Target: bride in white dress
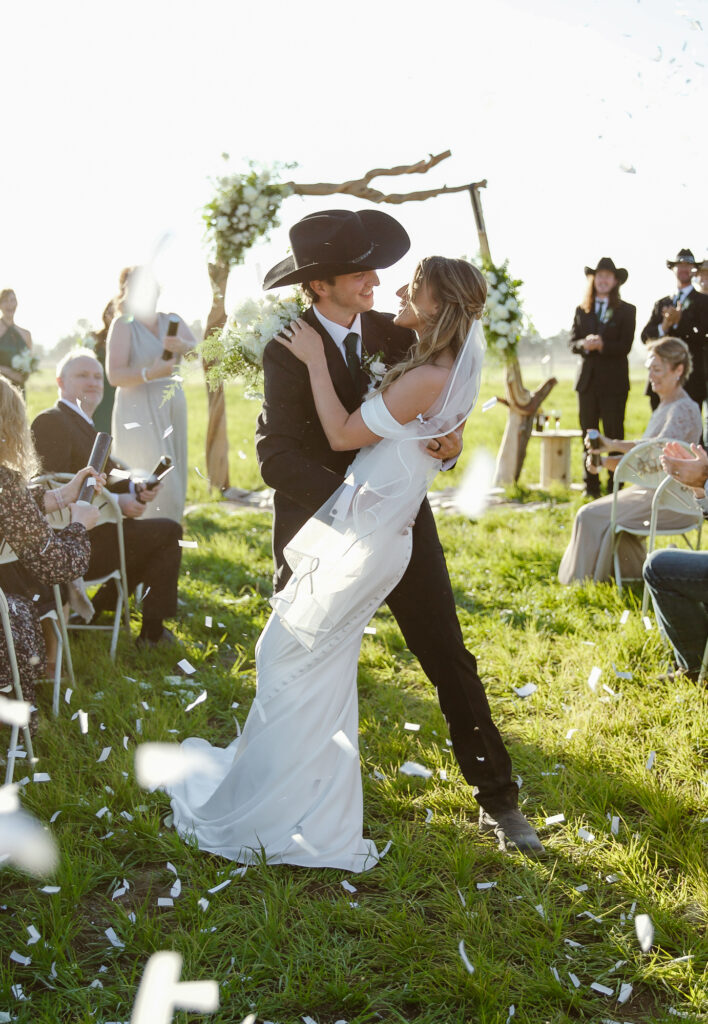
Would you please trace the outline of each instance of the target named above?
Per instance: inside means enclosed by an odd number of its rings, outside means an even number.
[[[464,261],[434,257],[421,261],[409,286],[398,291],[403,303],[396,322],[416,330],[419,339],[405,361],[389,370],[379,390],[351,415],[340,403],[329,375],[320,335],[300,319],[291,324],[287,339],[276,339],[307,365],[318,413],[330,445],[336,450],[360,449],[342,486],[293,539],[284,552],[294,574],[284,589],[270,600],[274,610],[256,646],[257,692],[241,736],[224,750],[195,737],[183,745],[200,753],[206,769],[166,788],[172,798],[175,828],[203,849],[242,863],[265,857],[268,862],[361,871],[377,864],[378,854],[374,841],[363,837],[363,801],[358,749],[357,665],[364,627],[405,572],[412,551],[411,525],[440,463],[426,451],[427,440],[447,434],[465,421],[477,399],[485,342],[480,321],[487,285],[478,269]],[[440,283],[434,291],[430,276]]]

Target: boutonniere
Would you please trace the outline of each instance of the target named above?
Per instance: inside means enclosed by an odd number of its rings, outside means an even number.
[[[388,369],[384,361],[384,356],[382,350],[373,354],[365,356],[362,361],[362,368],[368,377],[370,382],[368,392],[370,393],[378,389]]]
[[[613,316],[614,310],[608,306],[605,310],[600,318],[601,323],[605,324],[609,323]]]
[[[679,304],[679,311],[682,312],[686,310],[690,307],[691,303],[690,297],[685,299],[682,303]]]

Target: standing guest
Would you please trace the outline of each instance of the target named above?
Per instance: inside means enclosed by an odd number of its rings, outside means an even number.
[[[93,333],[93,350],[96,357],[104,369],[104,384],[103,397],[99,405],[95,410],[93,416],[93,421],[97,431],[111,434],[112,424],[112,413],[115,397],[115,387],[111,385],[106,376],[105,371],[108,332],[114,317],[114,307],[113,300],[109,300],[102,314],[103,328]]]
[[[691,372],[691,356],[684,341],[668,337],[650,344],[648,366],[650,385],[660,399],[640,440],[659,439],[700,442],[702,428],[700,409],[683,388]],[[611,513],[614,496],[609,495],[584,505],[575,516],[571,539],[560,564],[558,576],[562,584],[591,579],[597,582],[610,579],[612,571],[612,548]],[[617,495],[617,524],[628,529],[642,529],[649,521],[654,489],[632,485]],[[640,578],[645,555],[644,539],[638,535],[622,532],[619,545],[622,578]],[[659,527],[680,533],[692,525],[694,519],[662,509],[659,519]],[[600,447],[610,452],[626,453],[639,442],[600,437]],[[619,459],[616,455],[601,456],[607,468],[614,469]],[[592,466],[589,455],[586,462]]]
[[[168,518],[147,518],[144,514],[151,504],[159,504],[162,484],[152,489],[139,479],[127,478],[109,482],[109,490],[115,494],[123,516],[123,531],[128,589],[132,593],[141,581],[145,586],[141,632],[137,642],[139,648],[174,642],[174,637],[162,620],[176,616],[178,579],[181,557],[181,525]],[[103,369],[89,349],[73,349],[57,366],[58,401],[54,407],[39,414],[31,425],[37,452],[46,472],[74,472],[76,467],[87,463],[97,434],[91,417],[102,397]],[[104,522],[91,535],[91,557],[87,573],[87,578],[99,578],[118,568],[120,560],[116,525]],[[92,600],[95,613],[114,610],[116,602],[115,582],[111,580],[100,588]],[[110,475],[115,469],[115,463],[110,458],[106,466]]]
[[[660,627],[672,646],[677,667],[676,674],[698,680],[708,634],[708,552],[679,550],[674,548],[666,548],[652,552],[645,563],[643,573]],[[661,464],[668,474],[693,489],[704,516],[708,514],[708,456],[704,449],[694,446],[692,456],[680,445],[666,444]]]
[[[694,276],[693,283],[695,289],[701,292],[701,294],[708,295],[708,259],[697,265],[694,271]]]
[[[76,504],[84,478],[96,472],[89,467],[82,468],[71,481],[54,490],[27,486],[27,481],[39,471],[39,463],[32,443],[24,402],[18,390],[7,381],[0,378],[0,421],[3,427],[0,438],[0,543],[8,545],[17,556],[17,561],[0,565],[0,586],[8,599],[13,639],[23,694],[27,701],[34,703],[36,681],[45,673],[45,648],[38,615],[44,610],[42,598],[47,597],[47,608],[52,606],[51,591],[42,592],[42,586],[68,582],[82,575],[89,565],[90,545],[87,533],[98,521],[99,513],[94,506]],[[0,632],[0,685],[5,686],[13,682],[4,633]],[[71,524],[56,533],[49,525],[43,514],[65,508],[70,510]],[[101,491],[105,482],[105,475],[97,477],[97,492]],[[32,717],[30,728],[32,735],[36,730],[36,719]],[[40,589],[40,601],[32,600]]]
[[[107,341],[107,378],[116,389],[112,420],[115,456],[135,469],[151,473],[163,455],[169,456],[175,468],[167,477],[159,500],[149,507],[144,518],[165,517],[181,522],[185,503],[187,476],[187,410],[183,388],[172,380],[172,374],[181,357],[194,350],[197,342],[189,327],[176,315],[157,312],[159,288],[150,271],[142,267],[128,267],[121,272],[119,281],[120,291],[114,302],[116,318],[110,328]],[[178,325],[176,335],[168,338],[167,331],[170,318],[176,319]],[[162,359],[163,350],[172,353],[170,358]]]
[[[579,419],[581,430],[599,429],[601,419],[604,434],[624,439],[624,416],[629,387],[628,355],[633,343],[636,320],[636,307],[620,299],[620,288],[627,280],[628,270],[617,268],[611,258],[603,257],[594,269],[586,265],[587,290],[582,302],[575,311],[570,340],[571,350],[582,357],[577,373],[575,387],[578,394]],[[590,473],[586,466],[584,476],[586,497],[600,497],[599,475]],[[611,493],[613,485],[613,473],[609,472],[607,491]]]
[[[666,260],[666,266],[674,271],[676,279],[676,292],[659,299],[654,305],[650,319],[640,334],[644,343],[669,335],[682,339],[688,346],[693,362],[693,370],[685,386],[686,393],[701,407],[706,397],[706,351],[708,340],[708,296],[697,292],[693,286],[692,275],[698,266],[691,249],[681,249],[674,260]],[[658,406],[658,396],[647,388],[653,410]]]
[[[13,358],[17,356],[24,356],[31,353],[33,345],[31,335],[29,331],[16,325],[14,321],[15,313],[18,305],[16,295],[13,289],[6,288],[0,291],[0,374],[19,386],[24,394],[24,384],[29,374],[21,369],[13,367]]]

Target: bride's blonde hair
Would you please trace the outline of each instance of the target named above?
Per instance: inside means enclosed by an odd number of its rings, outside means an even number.
[[[419,319],[418,339],[404,359],[389,369],[382,381],[381,390],[386,388],[403,374],[416,367],[433,361],[437,354],[449,347],[454,357],[460,352],[473,320],[481,318],[486,299],[487,283],[480,270],[465,260],[435,256],[421,259],[415,270],[409,289],[409,301]],[[416,294],[424,284],[438,306],[437,313],[427,316],[415,304]]]
[[[40,472],[40,464],[35,451],[29,425],[27,420],[25,403],[18,389],[5,379],[0,376],[0,465],[19,474],[24,483]]]

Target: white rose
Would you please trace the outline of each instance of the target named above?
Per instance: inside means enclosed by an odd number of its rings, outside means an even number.
[[[498,321],[491,325],[490,325],[493,332],[501,336],[506,336],[509,332],[509,324],[503,321]]]
[[[510,318],[510,313],[508,309],[504,305],[500,305],[496,310],[496,314],[497,318],[505,321]]]
[[[222,215],[217,218],[215,224],[217,231],[225,231],[230,226],[230,222],[228,217]]]
[[[256,200],[258,196],[258,191],[254,187],[250,185],[246,185],[243,189],[243,197],[246,201],[250,203]]]
[[[378,360],[371,362],[369,367],[372,373],[377,376],[381,376],[385,375],[387,369],[385,364]]]
[[[236,209],[235,213],[240,217],[243,217],[248,215],[250,211],[250,206],[246,203],[241,203]]]
[[[493,285],[497,285],[497,277],[495,273],[490,271],[487,275],[487,281]]]

